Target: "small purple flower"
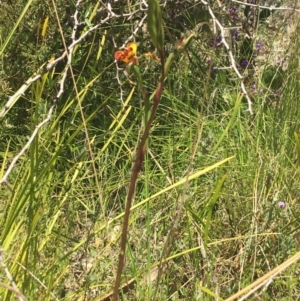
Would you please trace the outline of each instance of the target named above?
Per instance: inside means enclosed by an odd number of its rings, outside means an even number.
[[[236,41],[240,41],[241,39],[239,35],[239,33],[237,29],[233,29],[231,32],[232,35]]]
[[[213,70],[217,70],[219,68],[217,66],[213,66],[212,69]]]
[[[232,31],[232,35],[235,37],[238,37],[238,30],[237,29],[233,29]]]
[[[256,45],[257,52],[258,51],[261,49],[262,45],[263,45],[261,41],[258,41]]]
[[[220,36],[218,36],[216,37],[209,42],[209,46],[211,47],[215,47],[221,45],[222,39],[222,37]]]
[[[282,201],[279,201],[278,204],[279,208],[284,208],[286,204]]]
[[[230,14],[235,14],[236,12],[236,7],[234,6],[235,7],[231,7],[229,10]]]
[[[246,59],[242,59],[240,63],[241,67],[246,68],[247,67],[249,63]]]

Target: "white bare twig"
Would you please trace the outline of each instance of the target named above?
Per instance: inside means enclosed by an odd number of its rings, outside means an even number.
[[[255,8],[266,9],[271,11],[280,10],[287,11],[291,11],[300,12],[300,9],[298,9],[290,7],[283,7],[267,6],[256,4],[249,3],[237,0],[232,0],[230,1],[236,3],[241,4],[246,6],[257,7]]]
[[[42,122],[37,125],[27,142],[19,153],[14,158],[10,164],[8,168],[3,176],[0,180],[0,184],[7,183],[8,183],[8,179],[7,181],[9,175],[13,169],[18,160],[22,157],[30,146],[37,134],[40,128],[49,121],[52,115],[56,102],[54,102],[54,103],[50,108],[48,112],[47,116]],[[61,82],[61,87],[63,87],[63,82]],[[60,90],[61,94],[63,93],[63,90]],[[67,74],[65,71],[65,75]]]
[[[253,114],[252,106],[252,102],[246,89],[243,81],[243,77],[239,71],[236,65],[236,62],[232,52],[225,38],[225,31],[223,26],[220,22],[216,17],[209,4],[208,1],[202,0],[200,1],[207,6],[209,13],[213,19],[213,23],[218,27],[221,33],[221,42],[225,47],[229,55],[230,60],[231,64],[231,67],[234,71],[238,77],[240,81],[241,88],[245,97],[246,97],[248,103],[248,107],[247,112],[248,110],[250,114]]]
[[[147,16],[146,14],[140,21],[132,33],[126,40],[124,43],[123,47],[131,40],[135,37],[137,33],[143,25],[145,20]]]

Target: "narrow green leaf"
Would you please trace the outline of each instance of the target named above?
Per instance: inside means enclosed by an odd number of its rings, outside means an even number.
[[[224,176],[219,180],[212,197],[209,202],[208,205],[209,206],[208,211],[206,218],[205,228],[204,233],[204,245],[207,246],[207,242],[209,229],[211,219],[214,206],[216,202],[219,197],[221,189],[226,178],[226,175],[222,175]]]
[[[223,140],[225,136],[233,126],[240,107],[241,101],[243,97],[240,93],[238,96],[237,94],[234,110],[233,108],[233,113],[229,122],[224,131],[219,139],[217,143],[214,147],[213,150],[215,151],[221,143]]]
[[[294,135],[296,143],[297,159],[297,166],[300,166],[300,143],[298,135],[295,131],[294,134]]]

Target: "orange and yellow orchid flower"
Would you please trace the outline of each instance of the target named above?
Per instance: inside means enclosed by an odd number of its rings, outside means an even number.
[[[137,45],[135,42],[130,42],[124,50],[119,50],[115,52],[114,57],[117,61],[122,61],[128,64],[132,62],[138,65],[138,58],[136,57]]]

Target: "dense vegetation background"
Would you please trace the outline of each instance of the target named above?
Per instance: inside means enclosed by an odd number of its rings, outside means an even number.
[[[186,39],[192,36],[191,42],[174,60],[165,79],[163,91],[148,140],[144,162],[139,173],[129,223],[125,265],[123,270],[120,294],[122,300],[234,300],[230,296],[251,284],[255,284],[246,300],[299,300],[299,251],[300,141],[300,80],[298,20],[300,5],[297,1],[216,1],[160,0],[165,38],[164,49],[166,58],[177,50]],[[117,273],[121,231],[132,168],[145,127],[145,106],[138,80],[129,65],[114,59],[115,52],[134,40],[138,45],[137,53],[144,91],[149,95],[155,92],[161,73],[160,53],[153,46],[147,26],[147,0],[120,1],[64,1],[2,0],[0,4],[0,148],[1,159],[0,180],[0,259],[1,265],[0,292],[1,300],[105,300],[111,297]],[[271,271],[265,281],[254,282]],[[150,110],[154,105],[151,97]]]

